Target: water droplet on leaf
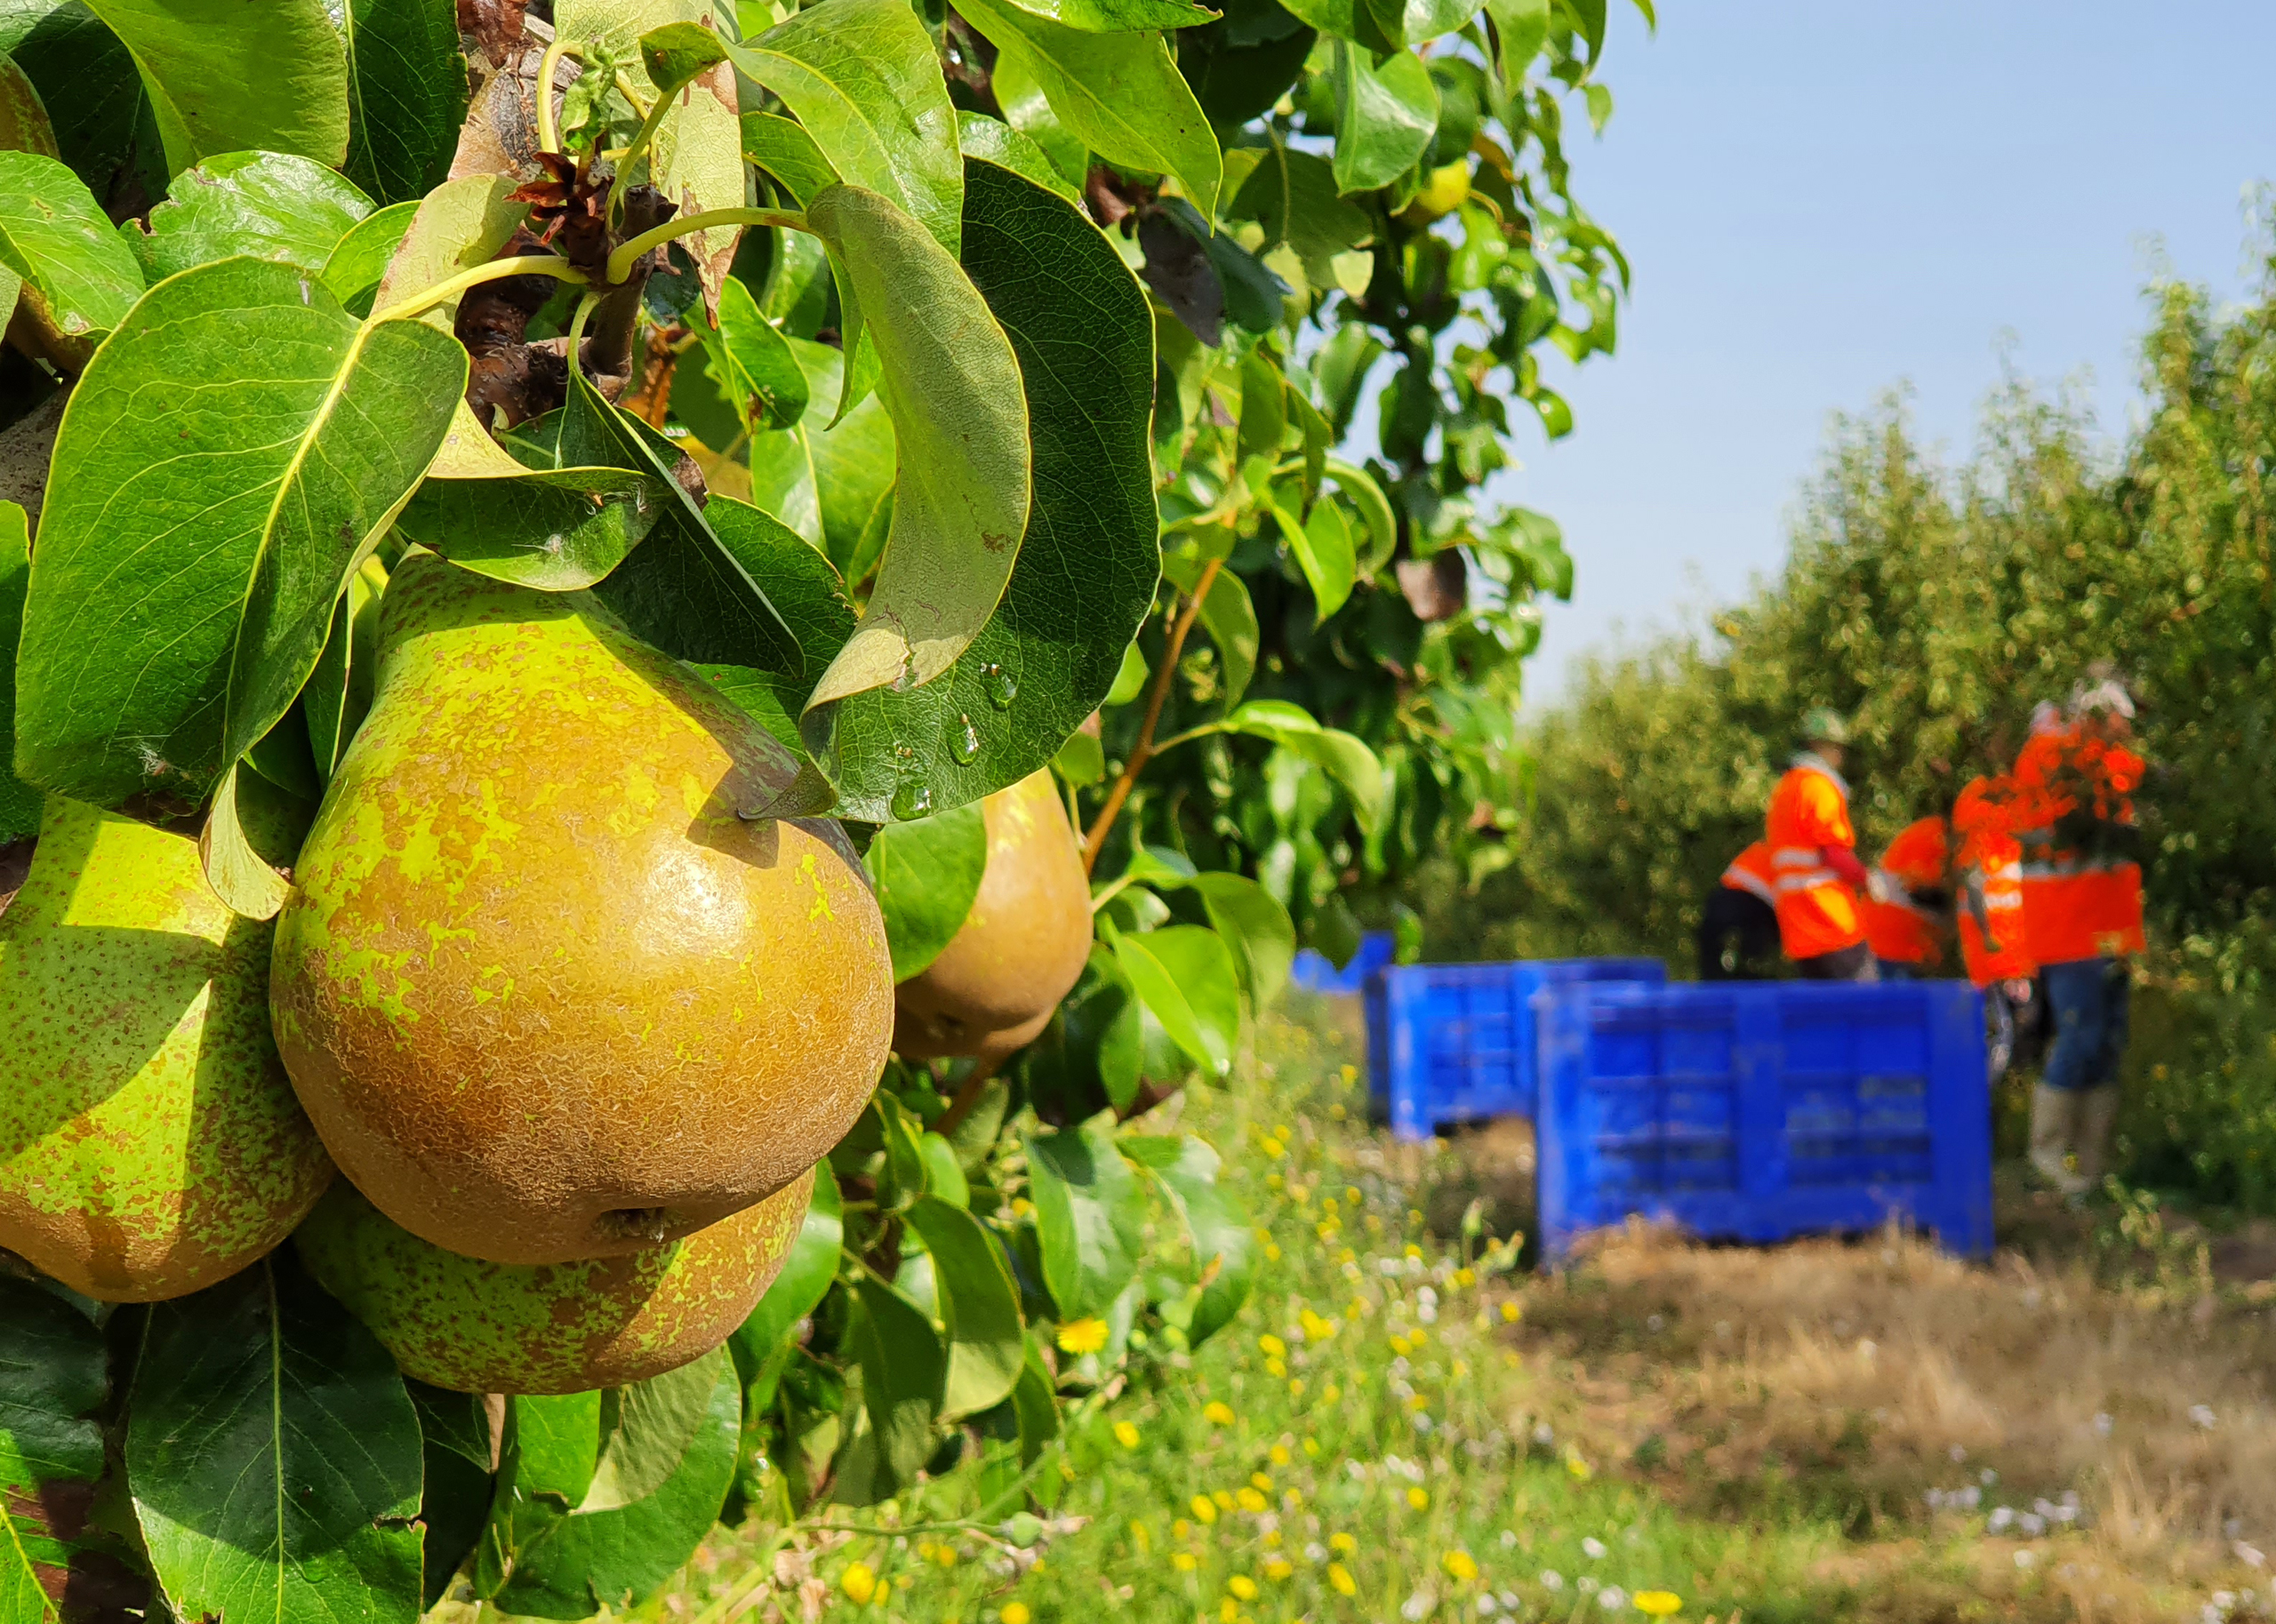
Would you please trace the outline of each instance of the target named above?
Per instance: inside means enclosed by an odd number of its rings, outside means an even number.
[[[977,756],[981,748],[981,740],[968,716],[959,713],[960,730],[952,743],[952,751],[959,764],[969,764]]]
[[[991,701],[998,709],[1008,709],[1018,691],[1017,680],[999,664],[991,662],[982,668],[983,684]]]
[[[890,809],[895,820],[904,821],[921,818],[930,813],[933,806],[933,797],[930,787],[914,780],[906,780],[900,784],[892,798]]]

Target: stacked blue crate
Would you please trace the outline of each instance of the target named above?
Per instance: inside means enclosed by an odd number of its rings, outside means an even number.
[[[1289,974],[1290,984],[1300,989],[1314,993],[1347,996],[1360,993],[1368,977],[1391,962],[1394,953],[1394,938],[1390,932],[1366,932],[1351,959],[1340,970],[1318,950],[1307,947],[1296,952]]]
[[[1543,1254],[1556,1260],[1584,1233],[1639,1214],[1705,1237],[1767,1243],[1810,1233],[1871,1229],[1895,1215],[1935,1234],[1946,1250],[1980,1257],[1992,1248],[1991,1117],[1981,994],[1963,981],[1876,985],[1775,982],[1640,987],[1552,986],[1539,999],[1542,1087],[1538,1185]]]
[[[1538,1095],[1535,996],[1546,987],[1585,981],[1665,983],[1666,967],[1657,959],[1607,958],[1387,967],[1367,979],[1366,996],[1371,1092],[1377,1109],[1402,1140],[1428,1140],[1439,1126],[1511,1115],[1533,1117]]]

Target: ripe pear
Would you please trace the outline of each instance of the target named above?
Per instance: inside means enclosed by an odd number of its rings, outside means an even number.
[[[379,1338],[407,1375],[439,1387],[470,1393],[565,1394],[640,1381],[686,1364],[719,1345],[741,1324],[781,1267],[801,1227],[812,1188],[812,1169],[773,1195],[685,1238],[629,1253],[547,1265],[511,1265],[466,1258],[425,1242],[391,1221],[343,1180],[295,1233],[295,1247],[315,1277]]]
[[[207,885],[195,841],[58,797],[49,798],[28,876],[0,918],[0,1244],[81,1293],[108,1301],[159,1301],[212,1285],[265,1255],[292,1231],[332,1181],[334,1169],[293,1094],[269,1036],[267,990],[271,926],[232,914]]]
[[[1048,771],[1043,770],[983,799],[982,809],[989,851],[982,881],[964,924],[931,965],[897,988],[894,1048],[908,1060],[965,1055],[998,1062],[1035,1039],[1082,972],[1093,940],[1089,884],[1077,838]]]
[[[270,1001],[277,1042],[297,1092],[341,1170],[384,1214],[434,1245],[476,1259],[531,1265],[645,1251],[702,1229],[789,1187],[835,1145],[862,1110],[883,1067],[890,1035],[891,965],[880,914],[862,867],[836,822],[741,818],[772,803],[796,773],[789,753],[690,669],[636,639],[593,597],[514,588],[416,552],[393,574],[383,603],[373,705],[326,791],[277,924]]]

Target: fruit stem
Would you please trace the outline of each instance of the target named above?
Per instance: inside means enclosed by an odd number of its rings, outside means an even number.
[[[613,230],[621,218],[623,195],[629,183],[633,165],[640,155],[651,145],[664,117],[669,113],[677,96],[660,96],[653,106],[643,110],[643,122],[621,157],[618,159],[606,204],[606,217]],[[618,74],[619,85],[636,108],[639,106],[626,74]]]
[[[573,283],[584,283],[585,275],[560,256],[547,254],[490,261],[435,284],[365,318],[367,329],[387,321],[413,317],[482,284],[523,275],[541,275]]]
[[[553,107],[553,82],[560,60],[565,54],[574,56],[582,63],[583,51],[557,36],[548,47],[541,59],[537,81],[536,108],[537,141],[540,151],[558,152],[558,135]]]
[[[1174,622],[1163,657],[1155,672],[1146,711],[1133,750],[1085,838],[1086,875],[1094,872],[1106,837],[1133,788],[1136,778],[1155,752],[1154,737],[1182,646],[1222,564],[1222,559],[1212,559],[1204,568],[1188,604]]]
[[[931,1127],[930,1131],[946,1136],[954,1131],[976,1105],[986,1085],[1000,1069],[1002,1059],[982,1060],[963,1081],[948,1108]]]
[[[811,230],[802,212],[738,207],[710,210],[665,222],[616,246],[607,260],[607,281],[612,284],[621,283],[639,256],[667,242],[710,228],[724,226],[772,226],[804,231]]]

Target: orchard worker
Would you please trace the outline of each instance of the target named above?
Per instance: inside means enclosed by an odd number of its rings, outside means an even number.
[[[1776,873],[1768,843],[1759,840],[1744,849],[1724,870],[1719,883],[1705,904],[1696,936],[1699,979],[1703,981],[1768,979],[1781,943],[1776,908]]]
[[[2055,1036],[2033,1106],[2031,1160],[2041,1175],[2067,1195],[2081,1195],[2099,1182],[2119,1100],[2117,1074],[2128,1036],[2130,976],[2126,958],[2144,948],[2142,888],[2132,794],[2144,777],[2144,761],[2128,746],[2136,707],[2121,684],[2106,679],[2076,688],[2064,712],[2042,703],[2013,772],[2018,795],[2016,833],[2026,849],[2020,876],[2028,952],[2042,969],[2055,1023]]]
[[[2015,1053],[2018,1011],[2032,1001],[2037,967],[2030,956],[2024,919],[2021,844],[2013,833],[2018,797],[2012,779],[1979,776],[1963,788],[1954,805],[1951,826],[1957,846],[1951,860],[1959,895],[1956,925],[1966,976],[1985,995],[1988,1072],[1994,1083],[2003,1076]]]
[[[1849,735],[1846,722],[1836,713],[1822,707],[1807,714],[1802,731],[1803,749],[1775,788],[1767,814],[1766,837],[1777,876],[1776,911],[1783,948],[1804,979],[1871,981],[1876,970],[1862,922],[1858,893],[1868,886],[1867,872],[1855,852],[1855,836],[1848,809],[1848,788],[1839,772]]]
[[[1947,831],[1943,818],[1930,815],[1909,825],[1891,842],[1869,879],[1869,892],[1860,901],[1867,940],[1881,980],[1921,979],[1932,973],[1943,960],[1951,909],[1947,872]]]

